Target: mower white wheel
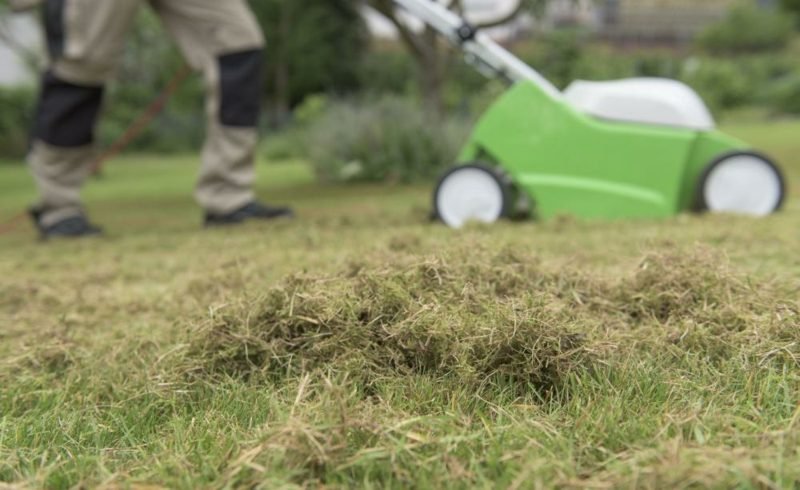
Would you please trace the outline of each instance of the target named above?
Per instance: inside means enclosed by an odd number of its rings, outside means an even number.
[[[490,169],[475,165],[469,165],[456,168],[449,172],[440,182],[435,194],[435,207],[437,215],[445,224],[453,228],[460,228],[470,222],[476,222],[490,224],[497,222],[505,215],[507,198],[507,192],[506,187],[498,176]]]
[[[705,209],[714,213],[730,213],[762,217],[771,214],[780,208],[784,198],[784,183],[782,175],[774,164],[760,155],[748,153],[738,153],[720,159],[709,168],[702,182],[702,204]]]

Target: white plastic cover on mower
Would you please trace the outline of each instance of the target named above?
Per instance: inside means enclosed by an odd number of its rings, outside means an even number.
[[[605,120],[676,127],[703,131],[715,129],[715,122],[707,106],[696,92],[685,84],[674,80],[654,78],[635,78],[625,80],[602,82],[577,81],[571,84],[563,94],[567,102],[580,111]]]

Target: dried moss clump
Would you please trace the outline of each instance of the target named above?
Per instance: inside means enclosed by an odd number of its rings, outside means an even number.
[[[444,257],[432,257],[421,261],[411,256],[394,255],[352,266],[349,273],[332,277],[294,276],[253,304],[214,319],[194,344],[189,358],[198,360],[199,373],[238,375],[260,372],[273,376],[287,376],[315,369],[355,373],[370,382],[386,376],[424,374],[436,377],[454,375],[466,383],[482,383],[498,377],[514,382],[546,389],[586,359],[582,338],[569,327],[570,312],[565,303],[554,303],[549,290],[540,286],[551,279],[537,269],[535,260],[508,252],[497,254],[480,250],[469,265],[451,266]]]
[[[664,322],[691,317],[695,318],[707,316],[708,312],[719,312],[726,309],[740,309],[751,304],[755,292],[739,277],[732,272],[726,260],[708,249],[697,248],[688,252],[676,251],[665,253],[648,255],[641,263],[635,274],[620,286],[617,299],[622,310],[629,314],[634,320],[653,320]]]
[[[515,250],[462,249],[451,256],[422,257],[395,251],[353,264],[344,272],[328,277],[294,275],[259,299],[216,315],[195,337],[188,357],[194,374],[247,376],[257,373],[280,379],[319,369],[362,377],[366,386],[383,377],[423,374],[437,377],[456,376],[460,383],[478,384],[501,378],[518,385],[545,389],[559,384],[572,369],[589,367],[596,356],[642,349],[652,352],[696,353],[705,358],[723,361],[735,355],[758,361],[766,359],[796,364],[799,357],[798,304],[775,301],[781,296],[764,284],[753,284],[731,271],[728,260],[704,248],[678,249],[647,256],[633,273],[618,278],[587,275],[573,270],[546,271],[531,255]]]
[[[656,327],[666,332],[671,343],[709,358],[725,359],[735,354],[749,357],[760,356],[789,342],[789,347],[781,349],[784,354],[792,352],[798,353],[797,342],[800,338],[797,303],[780,302],[777,298],[784,296],[775,290],[775,285],[750,281],[744,276],[733,271],[727,258],[705,247],[696,247],[691,249],[681,249],[649,255],[643,260],[635,273],[618,284],[610,304],[626,317],[625,321],[632,327]]]

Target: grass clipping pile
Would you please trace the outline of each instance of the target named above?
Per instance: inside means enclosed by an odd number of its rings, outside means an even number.
[[[199,333],[194,331],[186,369],[196,377],[264,375],[277,381],[315,370],[349,375],[368,386],[384,378],[416,374],[477,386],[499,381],[542,393],[561,384],[572,372],[613,365],[615,351],[620,359],[629,359],[630,353],[662,356],[692,352],[717,362],[735,355],[748,359],[775,359],[797,365],[800,358],[797,303],[777,300],[781,295],[763,284],[752,284],[730,271],[727,260],[706,249],[675,250],[645,257],[633,273],[619,278],[589,275],[577,270],[548,271],[529,253],[508,249],[498,251],[475,245],[426,257],[398,251],[377,254],[333,276],[295,275],[262,297],[216,311]]]
[[[343,273],[329,277],[305,275],[292,276],[264,296],[242,307],[224,310],[215,315],[191,348],[190,359],[196,360],[195,373],[245,376],[259,373],[274,377],[289,377],[315,369],[359,377],[367,386],[381,378],[414,374],[438,377],[457,376],[461,382],[478,384],[499,379],[543,390],[558,382],[573,369],[584,364],[587,357],[582,336],[568,327],[571,313],[563,302],[551,302],[539,284],[548,280],[531,259],[508,252],[471,251],[475,258],[466,265],[451,265],[443,255],[425,258],[404,254],[380,255],[351,266]]]

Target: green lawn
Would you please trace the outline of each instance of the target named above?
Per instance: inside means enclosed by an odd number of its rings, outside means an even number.
[[[28,223],[0,239],[0,481],[13,487],[274,488],[286,487],[679,488],[693,487],[796,488],[800,485],[800,199],[800,122],[738,124],[726,129],[776,156],[786,166],[793,193],[785,213],[763,220],[721,216],[682,216],[666,221],[599,223],[568,219],[453,231],[427,223],[430,187],[318,186],[307,168],[298,163],[260,165],[259,193],[271,201],[296,205],[301,218],[295,222],[228,230],[203,230],[191,196],[196,163],[193,157],[126,156],[87,188],[86,201],[93,218],[110,232],[106,239],[69,243],[38,244]],[[34,198],[30,179],[20,166],[0,165],[0,221],[11,217]]]

